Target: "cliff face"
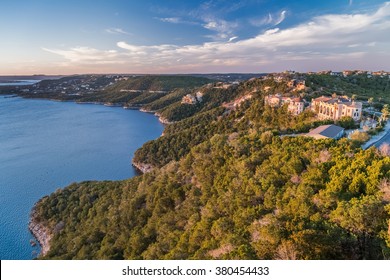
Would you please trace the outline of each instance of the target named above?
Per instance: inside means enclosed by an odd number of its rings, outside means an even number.
[[[50,249],[50,241],[52,237],[52,235],[50,231],[46,226],[39,222],[38,215],[35,209],[36,208],[33,208],[28,228],[40,244],[41,248],[40,256],[44,256]]]

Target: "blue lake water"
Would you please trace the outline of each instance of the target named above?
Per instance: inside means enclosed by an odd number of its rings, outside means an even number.
[[[0,81],[0,86],[23,86],[32,85],[41,81],[37,80],[16,80],[18,81],[1,82]]]
[[[28,229],[28,223],[30,211],[36,201],[58,189],[66,186],[73,182],[78,182],[86,180],[119,180],[134,176],[136,172],[131,165],[131,158],[137,148],[141,147],[144,142],[159,137],[163,131],[163,127],[153,115],[132,110],[98,105],[82,105],[69,102],[56,102],[44,100],[33,100],[17,98],[6,98],[0,95],[0,255],[0,259],[31,259],[39,248],[30,246],[29,240],[33,238]]]

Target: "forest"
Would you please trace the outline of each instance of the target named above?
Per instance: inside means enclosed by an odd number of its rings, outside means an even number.
[[[52,232],[50,251],[41,259],[390,259],[390,157],[374,147],[363,151],[358,141],[343,139],[337,141],[332,139],[318,140],[295,135],[330,121],[318,121],[310,110],[293,117],[285,106],[274,108],[264,105],[264,95],[286,90],[287,84],[258,78],[225,88],[207,85],[192,89],[176,89],[151,103],[159,113],[173,122],[165,127],[164,136],[146,143],[136,152],[134,158],[136,162],[151,164],[154,168],[151,172],[123,181],[91,181],[73,184],[41,199],[36,205],[37,221]],[[180,91],[204,93],[202,101],[192,105],[182,104],[178,95]],[[249,94],[251,98],[234,107],[227,107],[226,104]]]

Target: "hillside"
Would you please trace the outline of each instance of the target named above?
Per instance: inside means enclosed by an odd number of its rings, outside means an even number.
[[[186,90],[204,85],[213,81],[206,78],[199,77],[181,76],[136,76],[134,77],[129,77],[125,80],[121,80],[113,84],[108,86],[103,90],[92,95],[84,96],[78,100],[82,102],[94,101],[107,103],[107,102],[115,104],[126,105],[130,107],[140,107],[157,100],[167,95],[169,92],[181,89],[186,89]]]
[[[336,93],[342,95],[346,94],[351,96],[353,93],[359,99],[367,100],[368,98],[373,97],[375,102],[382,101],[390,104],[390,79],[387,77],[373,76],[369,78],[364,73],[359,75],[355,75],[344,77],[325,75],[306,75],[306,85],[317,94],[329,94]]]
[[[152,91],[170,91],[179,88],[190,88],[197,87],[210,82],[210,79],[201,77],[181,76],[133,76],[125,80],[120,81],[111,86],[106,89],[107,92],[113,92],[123,90],[129,90]]]
[[[85,182],[72,185],[41,199],[36,205],[37,221],[53,234],[50,250],[43,258],[48,259],[386,259],[390,258],[390,236],[388,232],[390,213],[390,159],[373,148],[363,151],[354,141],[317,140],[301,137],[278,137],[279,134],[307,131],[321,123],[315,120],[311,111],[292,117],[286,107],[274,108],[264,105],[264,95],[288,88],[285,82],[277,83],[269,79],[252,79],[234,86],[205,85],[198,88],[174,90],[144,106],[175,123],[167,125],[162,137],[146,143],[135,153],[134,162],[154,166],[153,171],[125,181],[109,182]],[[202,91],[202,100],[194,104],[183,104],[180,99],[185,94],[194,94]],[[226,106],[240,100],[244,100],[236,106]]]
[[[195,148],[179,162],[172,162],[161,170],[122,182],[87,182],[73,185],[41,200],[37,208],[44,223],[51,228],[63,223],[65,228],[55,234],[49,252],[44,258],[79,259],[297,259],[381,259],[389,256],[387,227],[388,213],[388,199],[379,190],[378,186],[389,188],[387,178],[390,166],[390,159],[381,157],[372,149],[364,151],[354,148],[345,141],[338,143],[328,140],[318,141],[302,138],[279,138],[257,135],[248,136],[226,135],[216,135]],[[346,151],[353,156],[345,157]]]

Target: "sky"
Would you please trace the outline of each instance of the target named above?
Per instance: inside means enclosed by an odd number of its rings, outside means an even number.
[[[64,74],[105,73],[128,73],[161,74],[184,73],[260,73],[293,70],[301,72],[328,70],[339,71],[347,69],[378,70],[390,71],[390,2],[373,0],[297,0],[293,1],[277,0],[205,0],[201,1],[151,0],[1,0],[0,11],[0,75]]]

